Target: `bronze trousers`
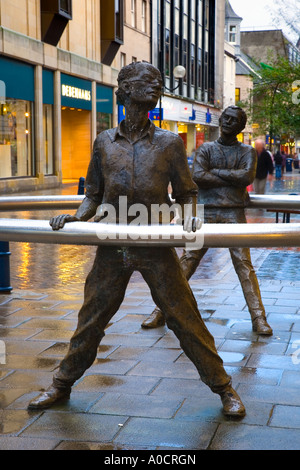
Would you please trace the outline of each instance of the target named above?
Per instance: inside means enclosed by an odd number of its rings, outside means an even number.
[[[108,247],[100,246],[97,251],[93,267],[86,280],[84,295],[84,303],[79,313],[77,328],[70,342],[68,353],[61,363],[58,371],[54,377],[54,385],[59,388],[70,387],[92,364],[96,357],[98,345],[105,334],[105,329],[112,317],[118,310],[124,298],[126,289],[133,271],[139,271],[150,288],[153,299],[164,313],[168,327],[173,330],[179,341],[181,347],[187,356],[195,365],[203,382],[207,384],[213,392],[218,393],[231,383],[231,378],[226,372],[223,366],[223,362],[217,352],[214,340],[201,317],[193,294],[180,266],[179,260],[175,250],[171,248],[141,247],[126,248]]]
[[[243,292],[250,314],[252,320],[261,315],[265,316],[265,309],[262,301],[261,294],[256,274],[251,261],[250,249],[246,248],[231,248],[229,249],[233,265],[239,279]],[[244,210],[242,209],[205,209],[205,223],[247,223]],[[196,270],[200,262],[208,249],[204,248],[199,250],[194,250],[184,251],[180,260],[185,276],[189,280]]]

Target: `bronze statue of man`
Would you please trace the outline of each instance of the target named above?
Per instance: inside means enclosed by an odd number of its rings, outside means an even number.
[[[198,200],[205,208],[205,223],[246,223],[245,208],[249,202],[247,187],[253,182],[256,173],[257,159],[256,151],[250,146],[239,142],[236,137],[246,126],[247,116],[241,108],[234,106],[229,106],[222,114],[220,118],[220,138],[216,141],[204,144],[196,150],[192,173],[192,177],[199,187]],[[240,281],[252,321],[252,329],[259,335],[272,335],[272,329],[267,322],[258,282],[251,260],[249,248],[230,248],[230,253],[233,264]],[[181,257],[180,262],[186,277],[189,280],[196,270],[207,249],[203,249],[185,251]],[[165,324],[165,318],[160,309],[156,308],[152,314],[141,325],[146,328],[154,328]]]
[[[176,334],[183,350],[196,367],[202,380],[216,393],[220,395],[225,415],[238,417],[245,416],[245,408],[231,384],[231,377],[226,373],[212,337],[201,317],[194,297],[182,270],[175,249],[167,247],[119,247],[106,245],[98,247],[94,264],[85,284],[84,303],[79,313],[77,329],[71,339],[69,349],[53,379],[52,386],[29,404],[29,409],[43,409],[69,397],[72,386],[92,364],[107,325],[120,306],[133,271],[139,271],[149,286],[156,304],[164,311],[168,327]],[[150,209],[151,204],[169,203],[168,188],[170,180],[173,188],[173,196],[179,204],[191,203],[197,193],[197,186],[190,176],[185,150],[181,138],[170,132],[157,128],[148,119],[148,112],[155,107],[161,93],[162,79],[159,70],[147,62],[138,62],[125,67],[120,71],[118,79],[119,87],[117,94],[119,103],[126,107],[126,117],[117,128],[102,132],[96,139],[86,179],[86,195],[75,216],[65,215],[52,218],[50,223],[54,231],[62,228],[66,222],[77,220],[86,221],[93,217],[101,204],[112,204],[118,212],[119,196],[127,196],[129,205],[139,203]]]

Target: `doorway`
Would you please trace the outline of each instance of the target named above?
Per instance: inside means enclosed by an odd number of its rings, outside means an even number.
[[[74,108],[62,108],[62,176],[64,182],[78,181],[80,177],[85,177],[86,175],[91,156],[91,112]]]

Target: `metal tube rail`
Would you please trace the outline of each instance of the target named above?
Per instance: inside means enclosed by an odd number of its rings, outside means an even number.
[[[74,196],[30,196],[8,197],[0,197],[0,212],[28,211],[35,210],[76,210],[84,199],[84,196],[80,195]]]
[[[0,212],[5,212],[39,210],[76,210],[81,203],[84,197],[83,195],[75,196],[30,196],[8,197],[0,197]],[[300,210],[300,196],[292,195],[250,195],[250,203],[248,208],[273,209],[274,211],[279,210]]]
[[[0,219],[0,240],[7,241],[54,244],[87,245],[144,246],[155,246],[192,247],[194,234],[187,234],[180,225],[134,226],[105,224],[90,222],[74,222],[66,224],[62,230],[53,231],[47,220]],[[202,228],[197,234],[199,246],[194,245],[194,249],[205,247],[209,248],[216,247],[228,248],[233,247],[300,247],[300,224],[204,224]]]

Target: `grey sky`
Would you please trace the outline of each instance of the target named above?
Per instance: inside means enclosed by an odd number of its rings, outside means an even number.
[[[250,30],[251,29],[273,29],[278,27],[274,26],[274,22],[270,13],[268,7],[272,9],[272,6],[274,6],[274,0],[229,0],[231,5],[235,12],[237,14],[243,18],[241,25],[242,29]],[[291,40],[295,40],[295,36],[288,31],[284,23],[281,26],[285,35]]]

